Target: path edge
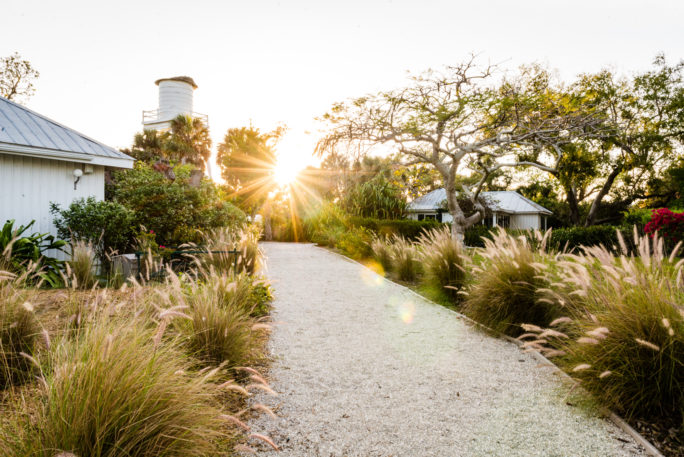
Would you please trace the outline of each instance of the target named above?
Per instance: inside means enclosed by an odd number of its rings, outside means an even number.
[[[362,267],[388,282],[401,287],[423,300],[453,313],[461,319],[477,327],[487,330],[491,334],[515,344],[520,349],[523,343],[509,336],[494,330],[482,324],[455,310],[439,304],[420,294],[408,287],[393,281],[384,276],[380,275],[362,263],[333,250],[312,244],[314,248],[333,254],[345,260],[356,264]],[[614,423],[619,428],[632,437],[637,443],[643,447],[646,453],[653,457],[665,457],[658,449],[616,413],[605,407],[601,407],[600,411]],[[542,354],[537,351],[531,350],[528,352],[538,361],[543,364],[551,367],[567,380],[573,381],[571,377]]]

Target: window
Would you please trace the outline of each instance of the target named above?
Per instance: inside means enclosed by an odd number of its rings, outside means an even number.
[[[510,216],[501,214],[497,214],[497,226],[504,228],[509,228],[510,226]]]

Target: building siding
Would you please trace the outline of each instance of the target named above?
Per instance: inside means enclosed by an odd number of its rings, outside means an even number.
[[[30,232],[35,232],[57,234],[50,211],[50,203],[53,202],[65,207],[78,198],[94,197],[99,200],[104,199],[104,166],[94,166],[93,174],[83,174],[75,191],[73,169],[81,167],[81,164],[70,162],[18,156],[0,153],[0,224],[4,225],[5,220],[16,219],[15,225],[26,225],[32,220],[36,221]]]
[[[540,214],[514,214],[516,215],[511,215],[510,224],[511,229],[541,229]]]

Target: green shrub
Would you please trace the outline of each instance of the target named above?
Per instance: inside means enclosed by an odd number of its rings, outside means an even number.
[[[422,255],[423,265],[426,274],[426,278],[430,284],[438,287],[448,296],[453,299],[457,297],[457,292],[463,288],[466,278],[465,262],[466,258],[461,243],[452,238],[449,228],[445,227],[425,233],[419,238],[420,251]]]
[[[546,325],[558,316],[559,311],[557,306],[540,299],[538,292],[548,286],[548,281],[543,275],[550,261],[543,253],[536,253],[524,237],[516,238],[499,229],[494,235],[493,240],[485,239],[485,247],[477,255],[482,258],[481,266],[473,269],[473,282],[464,304],[464,313],[479,322],[497,331],[511,335],[518,335],[520,331],[520,324]]]
[[[115,201],[134,211],[136,226],[142,225],[155,231],[159,243],[168,246],[176,246],[189,242],[200,243],[203,233],[213,228],[226,227],[233,227],[244,222],[246,218],[243,212],[223,199],[217,187],[208,179],[204,179],[197,188],[190,184],[190,173],[194,167],[187,165],[174,167],[176,178],[173,182],[164,175],[154,170],[150,165],[138,162],[135,169],[116,172],[116,185],[112,191]]]
[[[443,226],[445,224],[432,220],[428,220],[420,221],[408,219],[381,219],[354,217],[349,217],[349,223],[351,226],[360,227],[367,229],[381,236],[390,237],[394,235],[400,236],[409,240],[416,240],[420,235],[426,231]]]
[[[47,255],[47,251],[54,250],[62,251],[67,242],[55,239],[55,237],[46,233],[42,234],[36,232],[29,235],[23,236],[36,221],[32,221],[27,225],[14,228],[14,220],[8,220],[0,231],[0,268],[17,273],[29,270],[37,277],[41,279],[52,287],[58,287],[62,285],[61,273],[63,262]]]
[[[304,234],[307,239],[318,244],[330,247],[334,247],[342,233],[347,230],[348,224],[348,217],[345,212],[332,202],[327,202],[312,210],[303,221]]]
[[[363,228],[353,227],[340,234],[336,242],[335,247],[341,250],[346,255],[356,260],[366,259],[372,256],[371,241],[371,233]]]
[[[657,238],[651,243],[648,237],[640,237],[635,242],[639,250],[639,257],[614,256],[604,248],[594,247],[579,255],[569,256],[568,261],[561,264],[560,276],[566,279],[564,283],[555,285],[551,298],[563,302],[571,321],[559,324],[558,328],[571,337],[552,340],[555,346],[566,353],[562,360],[572,376],[580,379],[583,386],[592,392],[603,402],[628,417],[675,417],[682,421],[684,409],[684,316],[683,312],[684,292],[678,280],[682,267],[682,261],[675,267],[674,258],[668,259],[663,254]]]
[[[92,243],[96,255],[104,265],[107,254],[114,251],[121,253],[127,252],[131,248],[136,229],[136,221],[134,212],[119,203],[108,201],[97,201],[93,196],[86,199],[81,198],[74,201],[64,210],[58,205],[51,202],[51,212],[54,217],[54,223],[58,230],[59,237],[65,240],[83,241]]]
[[[371,242],[371,249],[374,257],[380,264],[385,272],[392,272],[392,250],[387,238],[383,236],[379,236],[375,235]]]
[[[115,323],[102,317],[82,328],[74,337],[60,339],[51,349],[44,374],[44,387],[36,390],[37,399],[28,401],[22,410],[13,412],[11,417],[6,417],[0,444],[7,455],[26,455],[50,457],[66,452],[81,456],[104,457],[203,456],[220,454],[218,443],[225,423],[215,405],[216,389],[207,376],[193,375],[181,351],[172,343],[156,345],[154,339],[155,329],[144,327],[139,323],[130,321]]]
[[[391,247],[393,270],[402,281],[412,282],[416,281],[421,271],[420,254],[416,246],[412,243],[404,238],[395,235]]]
[[[21,354],[33,355],[37,346],[37,342],[40,331],[39,325],[29,304],[27,304],[20,284],[15,283],[16,277],[0,271],[0,389],[4,389],[10,386],[22,383],[29,379],[35,370],[29,359]]]
[[[401,194],[401,190],[387,180],[382,174],[378,175],[367,181],[352,187],[345,192],[340,203],[341,208],[349,214],[357,216],[384,219],[396,219],[402,217],[405,211],[407,203],[405,197]]]
[[[595,246],[602,245],[610,249],[618,245],[617,230],[615,226],[600,226],[580,227],[574,227],[553,229],[550,239],[548,243],[548,247],[560,250],[565,250],[570,251],[579,249],[582,246]]]
[[[485,247],[485,238],[492,239],[492,233],[494,229],[485,225],[480,224],[476,224],[467,229],[464,234],[464,245],[471,247]]]

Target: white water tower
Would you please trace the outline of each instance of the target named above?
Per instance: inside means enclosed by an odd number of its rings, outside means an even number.
[[[142,123],[144,129],[164,130],[170,127],[169,121],[182,114],[202,119],[207,126],[208,124],[208,115],[193,112],[193,93],[197,86],[193,79],[187,76],[179,76],[168,78],[161,78],[154,83],[159,87],[159,108],[155,110],[143,111],[143,119]]]

